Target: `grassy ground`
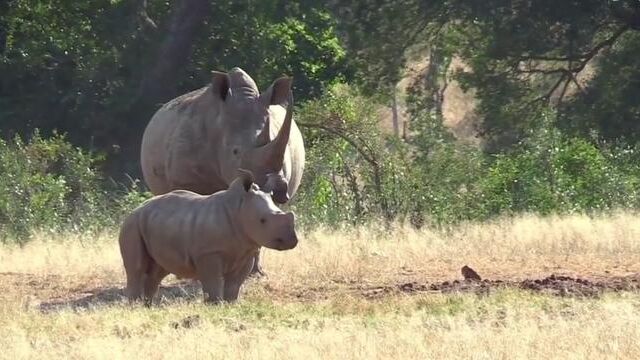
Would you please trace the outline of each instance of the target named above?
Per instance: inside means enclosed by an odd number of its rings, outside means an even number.
[[[415,281],[421,283],[461,279],[460,266],[469,264],[485,278],[506,280],[544,277],[553,273],[598,280],[640,273],[640,215],[620,214],[592,219],[580,216],[557,218],[524,217],[491,223],[463,225],[446,231],[414,230],[401,226],[386,234],[371,227],[342,230],[321,229],[301,235],[300,247],[288,252],[265,252],[264,259],[268,277],[247,282],[242,300],[238,304],[215,307],[203,305],[197,287],[175,286],[178,281],[171,277],[165,280],[164,301],[150,309],[125,304],[118,295],[125,281],[114,232],[93,239],[79,235],[49,236],[43,234],[23,248],[4,246],[0,251],[0,358],[152,358],[156,359],[209,358],[421,358],[640,358],[640,295],[636,292],[608,293],[596,298],[557,297],[514,289],[496,289],[485,295],[427,292],[406,293],[394,292],[372,298],[367,296],[372,289]]]

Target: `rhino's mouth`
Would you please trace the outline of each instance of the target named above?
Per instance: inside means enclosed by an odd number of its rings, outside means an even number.
[[[273,248],[280,251],[294,249],[297,245],[298,241],[297,237],[293,237],[286,240],[280,237],[275,239],[273,242],[274,246]]]
[[[290,199],[288,193],[288,181],[284,177],[283,173],[268,173],[266,182],[262,188],[264,192],[270,193],[273,201],[278,204],[283,204],[287,203]]]
[[[288,202],[289,200],[289,196],[287,191],[280,190],[278,191],[274,191],[272,194],[272,198],[275,203],[280,204],[284,204]]]

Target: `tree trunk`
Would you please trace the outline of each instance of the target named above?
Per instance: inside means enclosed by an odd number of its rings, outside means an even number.
[[[210,12],[210,3],[206,0],[182,0],[175,2],[164,40],[160,46],[154,63],[149,66],[149,71],[140,83],[136,96],[128,110],[123,116],[128,119],[129,126],[124,133],[120,134],[120,153],[111,165],[121,164],[122,168],[115,173],[125,172],[135,177],[140,175],[139,158],[139,151],[143,131],[158,105],[169,100],[177,95],[177,88],[182,70],[189,61],[198,32]]]
[[[4,54],[6,46],[7,32],[7,25],[3,22],[4,18],[4,15],[3,18],[0,18],[0,54]],[[9,8],[9,3],[8,1],[6,2],[0,2],[0,14],[5,14],[8,12]]]
[[[374,187],[377,194],[377,198],[379,202],[380,208],[385,219],[385,225],[388,227],[393,219],[393,214],[390,209],[387,200],[386,195],[383,191],[382,186],[382,172],[378,163],[374,162],[372,164]]]
[[[440,83],[439,78],[442,74],[444,60],[445,60],[441,50],[437,44],[433,44],[429,51],[429,62],[425,78],[425,88],[431,97],[431,101],[432,111],[435,111],[437,115],[442,115],[442,104],[444,95],[444,91]]]
[[[354,225],[360,220],[364,212],[364,209],[362,205],[362,200],[358,186],[356,177],[344,159],[342,159],[343,165],[343,169],[348,186],[350,189],[353,196],[354,206],[354,219],[353,221]]]
[[[165,101],[176,95],[176,88],[181,70],[187,63],[190,57],[193,44],[198,30],[209,12],[209,3],[205,0],[183,0],[176,3],[166,37],[159,50],[156,62],[142,82],[138,91],[138,101],[147,104]]]
[[[399,120],[398,108],[397,99],[397,90],[394,86],[393,90],[392,101],[392,118],[394,134],[396,137],[400,137]]]

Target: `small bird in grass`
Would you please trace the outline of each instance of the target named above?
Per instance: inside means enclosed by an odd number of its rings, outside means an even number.
[[[480,276],[471,268],[466,265],[461,268],[461,272],[465,280],[469,280],[480,281],[482,280]]]

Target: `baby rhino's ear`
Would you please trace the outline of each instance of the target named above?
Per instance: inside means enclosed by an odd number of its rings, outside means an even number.
[[[231,184],[229,188],[238,191],[242,191],[247,192],[254,186],[258,186],[254,184],[254,177],[251,171],[243,169],[237,169],[238,175]]]

